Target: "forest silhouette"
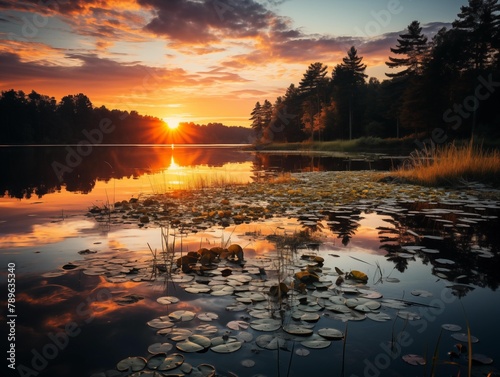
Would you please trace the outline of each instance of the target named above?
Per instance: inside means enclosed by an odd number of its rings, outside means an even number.
[[[0,144],[75,144],[83,142],[93,144],[204,144],[250,143],[252,135],[251,129],[243,127],[226,126],[220,123],[210,123],[206,125],[200,125],[192,123],[181,123],[177,129],[173,130],[169,129],[163,120],[154,117],[142,115],[135,111],[109,110],[105,106],[94,107],[90,99],[83,93],[64,96],[58,103],[55,98],[32,91],[28,94],[13,89],[1,92],[0,101],[0,119],[1,123]],[[93,130],[99,129],[104,123],[109,130],[102,137],[96,138],[91,137]]]
[[[443,28],[430,39],[422,33],[419,21],[413,21],[397,40],[397,44],[391,48],[386,64],[389,72],[385,75],[389,78],[381,82],[375,78],[367,78],[365,65],[355,46],[351,47],[341,62],[335,66],[328,78],[328,67],[320,62],[310,64],[298,85],[291,84],[283,95],[278,97],[273,104],[268,100],[257,102],[251,113],[252,126],[260,143],[280,142],[323,141],[364,137],[397,138],[406,137],[427,138],[435,143],[468,138],[473,135],[491,139],[500,137],[500,114],[498,106],[500,98],[500,6],[497,0],[470,0],[468,6],[462,6],[450,29]]]

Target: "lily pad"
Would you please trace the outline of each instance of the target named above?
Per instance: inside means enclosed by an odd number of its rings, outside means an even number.
[[[409,311],[399,311],[397,315],[399,317],[403,319],[411,321],[413,320],[417,320],[421,318],[417,313]]]
[[[194,369],[185,374],[189,374],[195,377],[213,377],[215,376],[216,370],[214,366],[207,364],[200,364]]]
[[[472,360],[478,363],[488,365],[493,363],[493,359],[487,356],[480,354],[473,354],[472,356]]]
[[[170,313],[168,316],[174,322],[178,321],[185,322],[190,321],[195,318],[196,314],[194,312],[185,310],[181,310]]]
[[[295,352],[298,356],[302,356],[304,357],[309,355],[310,353],[310,351],[304,348],[298,348]]]
[[[237,351],[241,348],[243,343],[238,341],[237,340],[233,338],[229,338],[229,340],[224,343],[213,346],[210,348],[213,352],[220,353],[232,353]]]
[[[402,359],[407,363],[413,365],[425,365],[426,363],[426,361],[422,356],[414,354],[410,354],[402,356]]]
[[[275,331],[281,328],[281,321],[273,319],[258,319],[251,322],[250,325],[251,328],[258,331],[270,332]]]
[[[154,343],[148,347],[148,352],[152,354],[167,353],[173,348],[173,345],[169,343]]]
[[[261,335],[256,339],[256,343],[259,347],[270,350],[276,350],[276,349],[284,347],[286,344],[286,340],[281,337],[272,335]]]
[[[283,330],[288,333],[293,335],[304,336],[308,336],[313,334],[313,330],[307,327],[293,324],[288,324],[283,327]]]
[[[208,324],[203,324],[199,326],[195,328],[195,330],[205,336],[209,336],[217,334],[219,330],[216,326]]]
[[[323,328],[318,330],[318,334],[322,337],[328,340],[336,340],[343,339],[344,335],[344,333],[339,330],[332,328]]]
[[[175,354],[168,355],[164,360],[160,366],[158,366],[157,370],[164,371],[172,370],[178,367],[184,363],[184,357],[182,354],[174,353]]]
[[[159,329],[163,329],[173,327],[175,324],[171,321],[169,317],[167,317],[163,316],[163,317],[156,318],[152,320],[147,322],[147,325],[154,328]]]
[[[140,357],[129,357],[125,359],[124,359],[119,362],[118,363],[116,367],[118,371],[125,371],[130,370],[134,372],[140,371],[142,370],[146,367],[147,363],[147,362],[144,358]]]
[[[188,329],[180,328],[174,328],[168,335],[170,339],[177,342],[182,341],[188,338],[192,335],[192,331]]]
[[[158,297],[156,301],[161,304],[164,305],[168,305],[177,303],[180,300],[176,297],[170,296],[165,296],[161,297]]]
[[[250,368],[254,366],[255,366],[255,361],[250,359],[244,359],[246,360],[242,360],[241,363],[244,367]]]
[[[226,326],[231,329],[237,331],[244,329],[248,329],[249,325],[249,323],[244,321],[239,321],[235,320],[235,321],[228,322]]]
[[[441,327],[446,330],[456,332],[454,331],[459,331],[463,328],[461,326],[453,324],[443,324]]]
[[[198,319],[202,320],[200,321],[210,322],[219,318],[218,314],[210,312],[205,312],[197,315]]]
[[[468,335],[465,333],[454,333],[450,336],[457,340],[463,342],[468,342]],[[479,340],[477,337],[471,335],[470,337],[472,343],[476,343],[480,341]]]
[[[211,340],[209,338],[199,335],[192,335],[185,340],[181,342],[177,343],[176,347],[180,350],[187,353],[203,351],[203,350],[208,348],[211,344]]]
[[[378,313],[367,313],[367,318],[379,322],[384,322],[390,320],[391,320],[391,316],[385,313],[380,312]]]
[[[327,348],[331,345],[331,341],[325,339],[319,336],[315,335],[316,336],[313,336],[309,339],[300,342],[301,345],[307,348],[314,349],[322,349]]]

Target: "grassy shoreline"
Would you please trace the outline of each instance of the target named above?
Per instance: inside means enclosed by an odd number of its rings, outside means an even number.
[[[385,153],[409,155],[403,166],[389,174],[398,181],[426,186],[445,186],[462,185],[472,182],[491,185],[500,188],[500,142],[497,140],[479,141],[460,140],[456,142],[438,145],[431,147],[419,148],[415,138],[395,139],[361,138],[349,141],[342,140],[325,142],[283,143],[276,143],[255,147],[259,151],[269,152],[290,151],[306,153],[311,152],[360,152]]]
[[[421,149],[423,138],[410,137],[400,138],[389,138],[385,139],[374,137],[363,137],[358,139],[348,140],[294,142],[290,143],[285,142],[281,143],[274,143],[255,145],[251,148],[258,151],[296,151],[341,152],[374,152],[397,153],[404,153],[408,154],[415,150]],[[500,149],[500,140],[482,140],[474,143],[489,149]],[[458,140],[453,144],[459,146],[470,144],[469,140]],[[437,145],[437,147],[448,145],[448,144]]]
[[[452,144],[431,150],[416,151],[410,157],[405,165],[400,168],[395,172],[396,176],[408,182],[428,186],[441,186],[460,185],[467,184],[472,182],[484,184],[490,184],[496,187],[500,187],[500,150],[488,150],[480,145],[476,145],[471,142],[467,145],[458,145]]]

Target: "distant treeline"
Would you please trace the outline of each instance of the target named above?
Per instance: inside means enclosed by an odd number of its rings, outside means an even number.
[[[421,139],[428,137],[435,143],[441,143],[454,138],[469,138],[472,134],[497,139],[500,135],[500,7],[497,0],[469,0],[469,4],[462,7],[450,29],[443,28],[430,40],[424,35],[418,21],[413,21],[397,40],[397,44],[391,50],[386,64],[388,68],[387,79],[382,82],[373,77],[367,80],[366,67],[354,46],[350,48],[340,64],[336,65],[328,77],[328,67],[320,62],[313,63],[307,69],[298,86],[291,84],[284,95],[277,98],[274,104],[267,100],[256,104],[251,114],[252,126],[260,143],[346,139],[373,136],[387,138],[417,135]]]
[[[230,127],[217,123],[211,123],[207,125],[198,125],[191,123],[181,124],[177,130],[169,130],[162,120],[154,117],[141,115],[135,111],[108,110],[105,106],[95,107],[85,94],[67,95],[57,102],[55,98],[32,91],[29,95],[12,89],[1,93],[0,100],[0,144],[67,144],[88,141],[92,143],[121,144],[125,143],[138,144],[193,143],[249,143],[253,134],[251,129],[242,127]]]

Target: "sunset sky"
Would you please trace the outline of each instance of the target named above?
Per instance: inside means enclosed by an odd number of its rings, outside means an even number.
[[[63,95],[85,93],[96,106],[138,111],[143,114],[198,123],[221,122],[227,125],[249,125],[249,114],[256,102],[268,99],[272,102],[292,83],[298,84],[309,64],[318,61],[328,65],[330,71],[346,54],[347,49],[354,45],[368,66],[366,73],[382,80],[388,69],[384,64],[397,38],[413,20],[419,20],[429,38],[443,26],[449,27],[466,0],[191,0],[1,0],[0,5],[0,90],[22,90],[28,93],[32,90],[55,97],[59,101]]]

